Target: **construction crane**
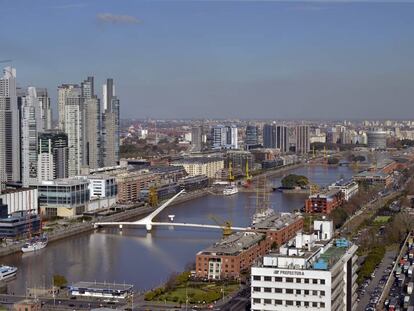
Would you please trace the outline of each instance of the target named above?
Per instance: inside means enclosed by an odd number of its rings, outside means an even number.
[[[158,206],[158,195],[157,190],[155,186],[152,186],[149,188],[148,201],[150,205],[150,206],[154,207]]]
[[[220,226],[223,232],[223,236],[228,236],[232,234],[232,225],[231,221],[224,221],[220,218],[217,216],[210,214],[209,217],[211,219],[219,226]]]
[[[246,174],[246,186],[249,187],[251,183],[252,179],[252,177],[249,173],[249,169],[248,160],[246,160],[246,164],[245,168]]]
[[[235,178],[233,174],[232,163],[232,161],[229,161],[228,174],[228,178],[231,184],[233,182]]]

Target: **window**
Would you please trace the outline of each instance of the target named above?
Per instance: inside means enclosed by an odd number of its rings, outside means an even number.
[[[259,287],[253,287],[253,291],[256,292],[261,292],[261,288]]]
[[[304,290],[304,294],[306,295],[309,295],[309,290]]]
[[[306,284],[309,284],[309,279],[304,279],[304,283]]]
[[[271,293],[271,288],[264,288],[264,292],[269,293]]]
[[[320,308],[325,308],[325,303],[323,302],[320,303]]]
[[[299,289],[297,289],[296,292],[296,294],[301,294],[301,290]]]
[[[275,282],[282,282],[282,277],[275,277]]]
[[[320,284],[324,285],[325,284],[325,280],[323,279],[321,279],[320,282]]]
[[[312,282],[313,284],[317,284],[318,282],[318,280],[317,279],[313,279]]]
[[[312,302],[312,307],[316,307],[315,308],[317,307],[317,302]]]
[[[268,276],[265,276],[264,279],[264,281],[272,281],[272,277]]]
[[[261,299],[255,298],[253,299],[253,303],[261,303]]]
[[[293,289],[286,289],[286,294],[293,294]]]
[[[264,304],[271,304],[271,302],[272,304],[271,299],[264,299]]]
[[[287,306],[293,306],[293,301],[287,300],[286,303]]]
[[[296,306],[301,306],[301,302],[300,301],[296,301]]]
[[[320,296],[325,296],[325,291],[320,291]]]
[[[284,291],[280,288],[275,288],[275,293],[281,293]]]
[[[259,276],[255,276],[257,275],[253,276],[253,280],[258,281],[262,280],[261,279],[261,277]]]
[[[317,296],[318,294],[317,290],[313,290],[312,293],[312,295]]]
[[[293,283],[293,278],[286,278],[286,282],[289,283]]]
[[[309,302],[307,301],[305,301],[304,304],[305,307],[308,307],[309,306]]]
[[[275,305],[282,305],[283,303],[283,301],[281,300],[275,300]]]
[[[303,279],[299,278],[296,278],[296,283],[301,283],[301,280]]]

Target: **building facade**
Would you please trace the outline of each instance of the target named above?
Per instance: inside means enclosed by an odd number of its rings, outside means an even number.
[[[20,180],[20,130],[19,113],[16,88],[16,69],[11,67],[5,67],[3,71],[3,76],[0,80],[0,191],[4,189],[5,182],[16,181]]]
[[[38,214],[38,190],[35,188],[24,188],[22,189],[8,189],[4,191],[4,192],[0,194],[0,198],[3,204],[7,205],[8,209],[7,210],[7,214],[11,214],[17,212],[29,212],[33,214]]]
[[[333,210],[337,208],[343,204],[345,200],[345,196],[341,189],[333,189],[326,191],[309,196],[305,203],[305,213],[317,213],[330,214]]]
[[[309,126],[307,125],[299,125],[297,126],[296,127],[296,153],[304,155],[310,152],[310,143]]]
[[[316,310],[329,311],[333,310],[350,311],[355,310],[357,305],[356,285],[357,258],[356,254],[357,246],[344,239],[331,240],[323,240],[319,237],[332,235],[325,232],[318,232],[311,235],[298,234],[289,244],[282,247],[277,252],[267,255],[251,268],[251,310],[255,311],[270,310],[278,311],[309,310]],[[323,231],[326,226],[321,226]]]
[[[202,151],[203,141],[202,143],[203,127],[201,126],[193,126],[191,132],[191,151],[194,152],[198,152]]]
[[[183,166],[185,170],[189,176],[205,175],[209,178],[216,178],[218,172],[224,168],[224,159],[216,157],[196,157],[192,158],[188,158],[171,163],[171,165],[177,166]]]

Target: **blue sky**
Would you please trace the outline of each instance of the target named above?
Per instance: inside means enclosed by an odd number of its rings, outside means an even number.
[[[12,59],[18,73],[19,85],[47,86],[55,102],[57,84],[79,82],[89,75],[93,74],[100,85],[106,77],[114,77],[122,108],[122,116],[170,118],[208,117],[219,118],[412,118],[414,93],[414,2],[340,1],[213,1],[87,0],[0,0],[0,59]]]

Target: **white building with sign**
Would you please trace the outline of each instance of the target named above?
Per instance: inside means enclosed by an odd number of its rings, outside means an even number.
[[[314,224],[315,234],[306,234],[298,233],[296,237],[287,244],[280,248],[278,253],[272,253],[264,257],[261,262],[252,267],[251,274],[251,310],[267,310],[288,311],[292,310],[327,311],[333,310],[352,311],[356,308],[357,268],[356,264],[357,258],[356,254],[357,246],[344,239],[332,239],[331,221],[320,221]],[[326,237],[330,238],[327,240],[320,239]]]

